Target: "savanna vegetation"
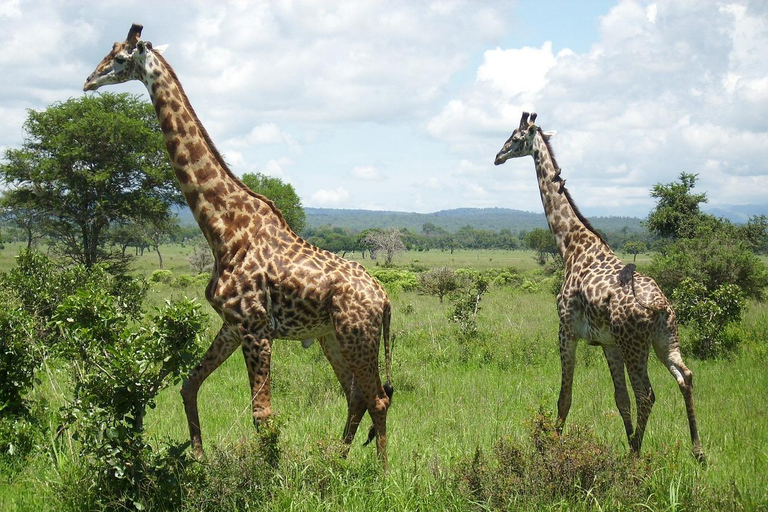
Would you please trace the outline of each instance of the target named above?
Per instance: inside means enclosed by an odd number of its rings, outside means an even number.
[[[27,344],[19,349],[34,372],[15,378],[24,412],[8,427],[9,410],[3,410],[0,504],[4,510],[82,510],[126,508],[201,510],[432,510],[628,510],[759,510],[768,506],[765,416],[768,381],[759,369],[767,363],[768,307],[750,299],[740,320],[727,328],[741,343],[724,357],[688,360],[696,376],[696,405],[708,464],[701,466],[691,457],[684,409],[676,385],[659,363],[649,365],[657,398],[641,458],[630,456],[613,400],[610,378],[598,349],[581,345],[571,417],[563,438],[555,436],[552,424],[559,381],[553,282],[530,251],[465,251],[396,254],[391,268],[361,259],[386,285],[393,300],[395,402],[390,410],[390,470],[382,474],[374,450],[358,440],[345,461],[337,455],[345,411],[343,394],[317,344],[305,350],[296,342],[276,341],[273,354],[273,404],[278,416],[268,427],[255,432],[250,421],[247,380],[241,358],[236,354],[206,382],[199,399],[208,459],[194,462],[183,450],[188,435],[177,383],[179,373],[211,339],[219,324],[202,298],[205,278],[198,278],[187,260],[193,247],[164,247],[166,270],[158,274],[156,258],[149,252],[137,260],[133,274],[148,288],[119,293],[103,275],[90,284],[80,275],[60,277],[41,295],[16,298],[2,308],[8,320],[28,302],[50,317],[5,321],[4,339],[18,331]],[[34,290],[43,264],[14,257],[23,244],[10,244],[0,253],[7,280],[17,280],[19,290]],[[442,302],[432,288],[420,284],[420,278],[439,266],[451,273],[454,281]],[[127,386],[88,369],[89,364],[146,384],[128,394]],[[72,351],[84,345],[95,353],[90,363]],[[683,342],[690,355],[694,330],[683,327]],[[23,332],[43,332],[31,346]],[[162,377],[166,356],[176,369]],[[650,258],[638,255],[640,269],[649,268]],[[140,311],[127,307],[143,294]],[[64,271],[47,269],[46,277]]]
[[[0,264],[0,510],[675,510],[768,510],[768,379],[762,370],[768,362],[768,308],[763,301],[768,279],[765,264],[767,221],[761,216],[739,226],[700,212],[706,193],[694,193],[696,175],[682,174],[677,182],[657,185],[651,192],[657,203],[644,234],[618,229],[620,255],[657,279],[678,308],[684,354],[695,375],[695,399],[706,464],[700,464],[691,456],[685,410],[676,384],[658,362],[649,364],[656,400],[640,456],[631,455],[614,402],[611,378],[598,348],[580,345],[573,404],[564,435],[556,435],[552,421],[560,380],[555,297],[562,279],[562,264],[545,229],[476,229],[466,224],[453,231],[425,221],[420,232],[372,227],[355,232],[331,226],[304,233],[325,247],[360,261],[387,289],[393,302],[393,404],[389,413],[389,471],[382,471],[373,448],[357,440],[346,459],[340,457],[340,438],[346,413],[343,393],[319,347],[276,339],[272,354],[273,421],[253,431],[246,371],[237,353],[206,381],[198,398],[208,457],[198,462],[187,451],[188,432],[178,385],[211,341],[221,322],[202,298],[211,260],[194,227],[164,224],[175,195],[170,192],[140,203],[159,216],[141,220],[99,201],[130,187],[141,199],[145,176],[160,181],[167,177],[159,161],[152,165],[124,182],[89,160],[93,151],[59,151],[74,142],[63,143],[35,156],[35,137],[29,137],[30,147],[8,152],[1,170],[7,183],[5,236]],[[97,243],[78,218],[62,218],[68,201],[36,203],[38,187],[25,188],[34,175],[57,168],[71,178],[49,197],[67,198],[87,189],[99,219]],[[101,121],[115,100],[132,102],[129,96],[86,105]],[[255,175],[254,186],[282,188],[283,184]],[[275,193],[282,200],[301,208],[297,195]],[[28,130],[45,115],[31,112]],[[290,221],[297,229],[305,220],[300,214]],[[58,151],[65,157],[61,162],[46,160]],[[142,126],[142,115],[127,123]],[[83,107],[76,102],[55,108]],[[70,252],[59,250],[70,239]]]

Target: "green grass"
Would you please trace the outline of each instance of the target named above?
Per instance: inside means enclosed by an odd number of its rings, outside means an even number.
[[[413,292],[393,292],[393,368],[394,400],[388,416],[390,471],[380,474],[373,446],[361,446],[370,421],[366,419],[345,462],[334,455],[346,415],[344,397],[317,343],[305,350],[298,342],[276,340],[272,359],[273,403],[283,458],[264,486],[243,495],[253,509],[268,510],[487,510],[491,503],[479,503],[461,487],[462,468],[479,452],[490,466],[494,447],[504,438],[527,445],[532,421],[540,409],[554,416],[560,377],[554,296],[546,290],[529,293],[519,289],[492,287],[483,300],[477,338],[463,341],[448,320],[449,303]],[[695,401],[707,466],[702,468],[693,459],[682,397],[672,376],[653,358],[648,365],[657,400],[650,419],[643,448],[650,465],[634,502],[621,501],[616,490],[595,497],[585,490],[574,499],[536,497],[508,506],[514,510],[619,510],[661,510],[768,509],[768,387],[766,337],[768,333],[768,305],[753,303],[739,327],[745,338],[743,349],[729,360],[705,361],[685,358],[695,377]],[[199,400],[203,437],[209,457],[236,452],[256,438],[250,417],[247,377],[242,356],[236,352],[202,387]],[[611,379],[599,348],[581,344],[572,405],[565,436],[587,427],[598,442],[623,459],[629,448],[614,404]],[[61,480],[76,458],[75,443],[65,436],[55,443],[50,434],[41,453],[16,470],[0,468],[0,510],[61,510],[62,503],[53,483]],[[397,264],[486,268],[514,266],[530,274],[538,271],[531,252],[489,251],[432,252],[399,254]],[[165,390],[146,422],[150,439],[160,447],[166,440],[184,441],[188,435],[179,389]],[[163,284],[152,284],[149,304],[159,304],[169,297],[191,295],[202,297],[202,285],[181,289]],[[61,402],[58,373],[42,373],[39,391],[55,407]],[[190,273],[183,247],[164,248],[165,266],[176,274]],[[157,255],[147,254],[137,262],[138,272],[148,275],[157,268]],[[230,494],[221,509],[242,509]],[[219,323],[211,312],[210,339]],[[9,259],[7,246],[0,260]]]

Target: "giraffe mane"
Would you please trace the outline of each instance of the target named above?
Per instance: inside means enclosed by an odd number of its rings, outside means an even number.
[[[538,131],[544,141],[551,158],[552,163],[556,170],[554,181],[560,183],[559,193],[563,194],[570,205],[576,216],[588,230],[594,234],[603,244],[608,245],[603,236],[595,229],[591,223],[580,211],[578,207],[572,198],[569,191],[565,186],[565,180],[560,176],[561,172],[561,168],[557,163],[550,141],[544,136],[542,129],[538,126]]]
[[[206,129],[200,120],[191,104],[175,71],[163,56],[158,52],[153,52],[154,56],[163,64],[178,87],[184,104],[190,113],[203,138],[208,146],[214,157],[219,164],[233,181],[251,196],[267,204],[268,206],[278,218],[281,224],[290,229],[282,213],[272,200],[267,197],[253,191],[237,176],[233,173],[212,140]]]

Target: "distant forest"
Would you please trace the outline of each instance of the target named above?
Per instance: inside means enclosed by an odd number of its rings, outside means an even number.
[[[441,211],[427,214],[387,211],[315,208],[305,208],[307,227],[313,230],[323,226],[336,227],[356,232],[372,229],[401,228],[418,233],[422,231],[424,224],[430,223],[453,234],[465,226],[497,232],[505,229],[514,232],[530,231],[537,228],[548,229],[544,213],[535,213],[503,208],[464,208]],[[607,232],[646,233],[642,219],[631,217],[598,217],[590,217],[590,222],[600,231]]]

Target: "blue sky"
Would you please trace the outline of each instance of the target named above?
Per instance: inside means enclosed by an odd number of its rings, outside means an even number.
[[[0,149],[21,145],[26,111],[81,95],[82,82],[116,40],[123,40],[132,21],[144,24],[143,39],[169,46],[164,55],[177,72],[199,116],[236,173],[263,172],[292,183],[306,206],[428,212],[459,207],[505,207],[537,212],[542,210],[530,158],[493,167],[494,156],[518,122],[522,110],[537,110],[541,127],[558,132],[552,143],[574,199],[587,215],[628,215],[644,217],[654,204],[648,192],[655,183],[673,181],[681,171],[700,173],[698,189],[707,193],[712,207],[747,204],[768,205],[768,9],[765,2],[742,0],[501,1],[241,1],[91,2],[40,0],[0,0],[0,65],[4,70],[0,85]],[[108,90],[146,95],[141,83],[113,86]]]

